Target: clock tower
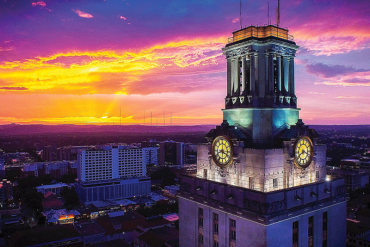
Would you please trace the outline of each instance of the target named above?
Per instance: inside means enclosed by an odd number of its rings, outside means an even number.
[[[208,143],[198,146],[197,171],[196,176],[182,176],[181,181],[181,190],[179,198],[180,230],[180,246],[345,246],[346,199],[344,180],[326,181],[326,146],[318,143],[318,134],[300,119],[295,92],[294,59],[298,47],[287,30],[273,25],[267,26],[251,26],[234,32],[223,50],[227,63],[227,89],[222,124],[211,130],[206,136]]]

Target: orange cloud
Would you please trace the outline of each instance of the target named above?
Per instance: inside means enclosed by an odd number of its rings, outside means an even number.
[[[78,10],[72,10],[81,17],[86,18],[93,18],[93,15],[89,14],[90,13],[83,12],[77,9]]]
[[[125,20],[127,20],[127,18],[123,16],[121,16],[118,18]]]
[[[152,47],[135,52],[127,51],[120,52],[116,51],[76,51],[56,54],[45,57],[38,57],[21,61],[16,61],[0,63],[0,86],[18,87],[28,88],[30,92],[61,94],[97,94],[102,93],[123,94],[134,93],[147,94],[161,89],[163,75],[169,76],[210,73],[215,72],[211,68],[217,66],[220,59],[224,59],[220,49],[224,44],[225,37],[213,39],[195,39],[156,45]],[[182,84],[172,86],[168,83],[168,90],[177,91],[182,88]]]

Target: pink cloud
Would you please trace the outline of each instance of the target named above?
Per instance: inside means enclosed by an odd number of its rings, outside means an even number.
[[[121,16],[118,18],[125,20],[127,20],[127,18],[123,16]]]
[[[232,23],[236,23],[240,21],[240,19],[238,18],[234,18],[232,21]]]
[[[72,10],[81,17],[86,18],[93,18],[93,15],[89,14],[90,13],[83,12],[77,9],[78,10]]]
[[[46,3],[42,1],[37,1],[39,2],[33,2],[32,5],[34,7],[38,5],[44,7],[46,6]]]

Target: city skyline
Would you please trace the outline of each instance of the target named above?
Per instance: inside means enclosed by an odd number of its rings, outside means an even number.
[[[219,124],[222,120],[223,100],[226,94],[226,60],[221,50],[234,30],[240,29],[239,1],[226,2],[218,1],[174,1],[59,1],[1,1],[0,8],[0,34],[0,104],[7,107],[0,107],[0,124],[18,123],[69,124],[132,124],[143,124],[145,110],[146,124],[150,123],[150,113],[153,117],[153,123],[160,122],[170,123],[170,112],[173,124]],[[318,1],[282,0],[281,5],[281,27],[287,27],[299,47],[295,60],[295,78],[300,116],[306,124],[366,124],[370,122],[369,101],[370,71],[369,62],[370,48],[370,19],[366,11],[370,6],[369,1]],[[242,26],[267,24],[268,2],[270,7],[271,24],[276,24],[276,1],[242,1]]]

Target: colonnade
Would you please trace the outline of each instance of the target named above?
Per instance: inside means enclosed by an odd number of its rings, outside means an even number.
[[[259,52],[250,52],[237,56],[230,56],[227,60],[227,98],[235,98],[241,96],[247,96],[251,98],[256,95],[260,97],[270,96],[274,98],[274,103],[279,104],[290,104],[290,99],[295,98],[294,77],[294,56],[281,54],[276,52],[267,52],[267,50],[263,56],[259,56]],[[258,95],[259,89],[260,91],[263,83],[265,95]],[[264,77],[259,78],[259,72],[266,73]],[[259,62],[259,59],[264,59],[264,61]],[[266,68],[259,68],[259,66],[263,66]]]

